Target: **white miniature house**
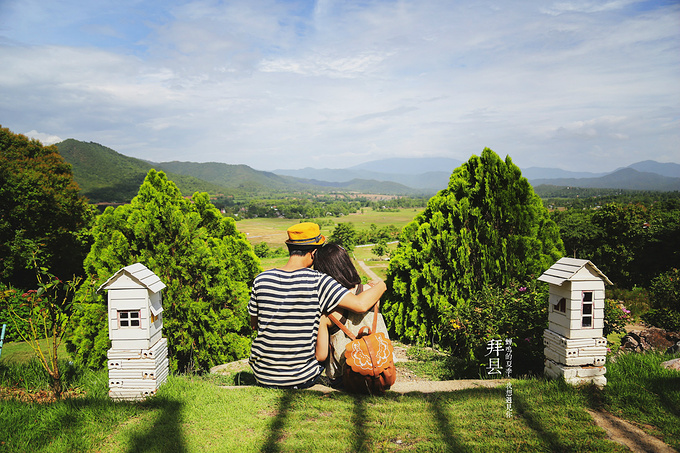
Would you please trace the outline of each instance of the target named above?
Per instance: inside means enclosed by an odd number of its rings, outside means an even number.
[[[552,377],[563,376],[568,383],[575,384],[591,382],[599,386],[605,386],[607,342],[603,336],[605,293],[604,283],[611,284],[608,278],[590,261],[571,258],[561,258],[537,279],[549,283],[549,328],[544,332],[545,374]]]
[[[166,286],[157,275],[140,263],[121,268],[98,289],[108,291],[108,305],[109,337],[111,341],[111,349],[107,352],[109,375],[109,395],[114,399],[137,400],[155,393],[156,389],[166,380],[168,374],[167,339],[162,338],[162,291]]]

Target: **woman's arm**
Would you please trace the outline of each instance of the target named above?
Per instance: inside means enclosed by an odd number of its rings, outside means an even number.
[[[329,328],[331,321],[326,315],[322,315],[321,318],[318,333],[316,347],[316,360],[320,362],[324,362],[328,356],[329,352]]]
[[[339,302],[338,307],[345,308],[356,313],[364,313],[373,307],[380,298],[387,288],[385,282],[381,280],[375,285],[357,295],[350,292],[343,297]]]

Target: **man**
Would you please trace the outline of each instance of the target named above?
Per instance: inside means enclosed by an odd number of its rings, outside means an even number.
[[[254,282],[248,309],[252,326],[258,333],[252,345],[249,361],[258,383],[262,386],[280,388],[305,388],[313,386],[324,368],[315,358],[317,334],[321,315],[329,313],[337,307],[346,308],[355,312],[365,312],[377,302],[387,288],[383,281],[355,296],[329,276],[311,269],[317,249],[325,243],[326,238],[321,234],[318,224],[306,222],[295,225],[287,230],[288,236],[289,260],[283,267],[266,271],[257,276]]]

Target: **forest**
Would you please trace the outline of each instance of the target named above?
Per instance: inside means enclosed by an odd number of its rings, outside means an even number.
[[[464,366],[474,366],[484,342],[493,337],[526,338],[518,347],[518,367],[540,374],[542,343],[539,339],[546,324],[545,290],[534,279],[563,255],[592,260],[615,284],[608,292],[614,302],[606,313],[609,332],[622,328],[629,307],[651,325],[680,330],[680,197],[678,193],[532,188],[509,157],[504,160],[487,148],[454,171],[449,186],[430,198],[392,197],[380,200],[345,194],[324,194],[306,198],[295,195],[238,201],[198,192],[187,199],[164,172],[149,171],[130,204],[106,208],[101,214],[81,196],[70,169],[56,149],[2,128],[0,136],[0,323],[8,324],[7,342],[30,334],[31,323],[41,322],[59,343],[63,340],[76,363],[96,369],[103,365],[108,347],[105,297],[93,290],[120,268],[140,261],[166,282],[164,332],[168,339],[173,372],[204,371],[215,365],[248,356],[251,333],[245,309],[252,280],[261,270],[258,257],[238,226],[238,218],[269,217],[296,219],[338,218],[365,208],[394,209],[426,206],[425,210],[403,228],[389,227],[357,233],[341,221],[330,239],[349,246],[379,240],[400,240],[388,267],[388,290],[383,310],[391,332],[402,341],[434,346],[448,352]]]

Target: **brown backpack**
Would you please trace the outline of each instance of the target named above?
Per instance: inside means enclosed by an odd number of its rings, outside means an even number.
[[[352,341],[347,344],[345,352],[345,364],[343,372],[343,385],[346,391],[353,393],[372,394],[383,394],[396,380],[396,370],[393,359],[393,347],[390,340],[381,332],[376,332],[376,327],[378,316],[378,302],[374,307],[373,323],[371,330],[366,326],[362,327],[356,336],[332,315],[328,316]]]

